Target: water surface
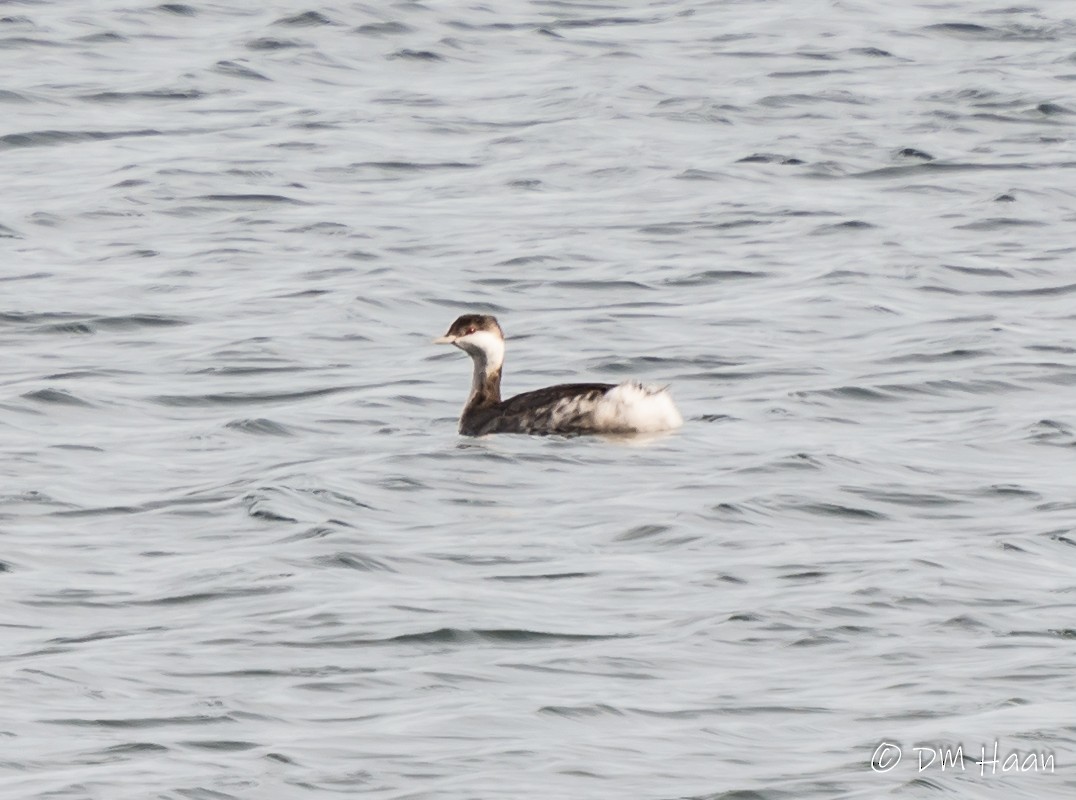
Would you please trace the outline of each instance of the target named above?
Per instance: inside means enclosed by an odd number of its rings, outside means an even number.
[[[0,594],[3,610],[0,795],[15,798],[602,798],[765,800],[852,798],[1071,798],[1075,779],[1076,503],[1073,498],[1076,258],[1076,27],[1069,4],[656,2],[633,5],[555,0],[510,4],[81,3],[53,0],[3,5],[0,233]],[[505,436],[466,441],[454,429],[471,370],[463,354],[428,345],[461,312],[496,313],[510,338],[504,388],[513,393],[569,379],[669,383],[687,422],[679,433],[642,442]],[[1052,775],[974,765],[997,742],[1002,753],[1053,755]],[[962,746],[965,769],[918,768],[916,747]],[[903,746],[904,760],[884,774],[870,768],[882,741]]]

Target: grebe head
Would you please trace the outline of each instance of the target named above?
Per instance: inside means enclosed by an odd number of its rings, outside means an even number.
[[[504,356],[504,335],[496,319],[489,315],[467,314],[459,317],[453,322],[445,335],[432,341],[438,344],[452,344],[468,353],[473,359],[484,361],[488,367],[495,369],[500,367]]]
[[[496,361],[504,360],[505,344],[505,334],[501,332],[496,319],[488,314],[464,314],[449,326],[449,332],[433,340],[436,345],[454,345],[471,356],[484,355],[487,360],[493,360],[490,356],[501,353]]]

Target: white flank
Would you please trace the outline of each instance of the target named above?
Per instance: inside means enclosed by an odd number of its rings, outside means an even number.
[[[620,432],[651,433],[679,428],[684,422],[667,390],[630,381],[621,384],[608,391],[596,404],[593,413],[595,427],[600,430],[613,433]]]

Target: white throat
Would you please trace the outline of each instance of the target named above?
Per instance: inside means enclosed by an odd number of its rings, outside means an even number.
[[[504,340],[495,334],[487,331],[478,331],[458,338],[454,343],[458,347],[466,352],[472,357],[474,364],[471,397],[479,394],[494,374],[498,374],[497,383],[499,392],[499,374],[504,361],[505,347]]]
[[[503,364],[505,349],[504,339],[491,332],[487,331],[478,331],[474,333],[459,337],[454,344],[469,354],[475,360],[476,372],[480,366],[484,373],[500,370]]]

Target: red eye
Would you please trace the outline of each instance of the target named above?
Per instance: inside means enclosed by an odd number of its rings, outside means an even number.
[[[467,331],[467,335],[472,334],[476,332],[476,328],[472,326],[473,327],[469,327]]]

